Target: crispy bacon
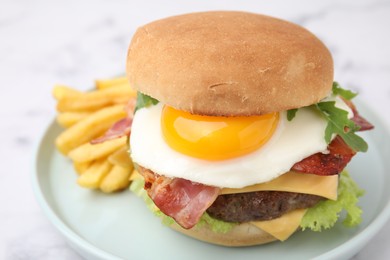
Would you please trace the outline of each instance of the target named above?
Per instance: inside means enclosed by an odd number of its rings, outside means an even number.
[[[363,131],[370,130],[374,128],[374,126],[359,114],[356,108],[352,101],[344,99],[343,100],[352,110],[354,115],[352,119],[351,119],[356,125],[360,126],[360,127],[359,131]]]
[[[132,118],[127,117],[123,119],[122,119],[114,124],[102,137],[90,141],[91,144],[96,144],[104,142],[108,140],[119,138],[123,136],[128,136],[130,133],[132,122]]]
[[[354,104],[350,101],[347,104],[349,105],[353,112],[353,116],[351,120],[360,127],[359,131],[365,131],[370,130],[374,128],[374,126],[363,117],[360,115],[359,114]]]
[[[346,166],[351,159],[356,153],[343,141],[341,137],[337,136],[328,146],[329,152],[328,154],[318,153],[310,156],[295,164],[291,169],[292,170],[297,172],[314,174],[319,175],[334,175],[340,173]]]
[[[131,99],[128,103],[125,109],[127,113],[127,117],[120,120],[113,125],[112,126],[103,136],[98,138],[91,141],[89,142],[92,144],[96,144],[124,136],[129,136],[130,134],[133,117],[134,110],[135,106],[135,100]]]
[[[356,125],[360,126],[360,127],[359,131],[363,131],[370,130],[374,128],[374,126],[364,118],[359,115],[360,114],[355,114],[353,118],[351,119]]]
[[[147,191],[149,196],[163,213],[174,218],[177,223],[184,228],[189,229],[196,225],[203,214],[212,204],[216,199],[220,192],[220,188],[204,185],[180,178],[170,178],[158,175],[142,167],[140,171],[142,173],[145,179],[145,188]]]

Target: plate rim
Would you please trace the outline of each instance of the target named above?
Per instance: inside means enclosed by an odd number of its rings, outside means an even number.
[[[67,225],[55,211],[47,200],[41,187],[41,184],[39,180],[39,174],[37,166],[40,153],[43,143],[44,138],[46,137],[51,128],[57,124],[56,120],[52,118],[46,125],[44,129],[39,136],[38,140],[34,146],[33,161],[33,167],[31,178],[33,192],[38,203],[44,214],[48,218],[50,222],[63,236],[68,245],[81,255],[84,259],[86,256],[84,252],[80,251],[81,248],[91,255],[100,259],[116,259],[120,260],[120,258],[94,245],[90,242],[83,238]],[[77,245],[78,247],[73,246]]]
[[[350,251],[357,246],[366,246],[369,241],[379,232],[390,219],[390,196],[387,202],[382,209],[379,214],[375,215],[374,219],[358,234],[350,239],[346,242],[325,253],[318,256],[312,259],[337,259],[343,253]],[[378,122],[381,127],[386,134],[390,137],[390,126],[383,118],[379,117],[377,113],[372,109],[363,101],[359,97],[356,97],[356,102],[353,103],[358,107],[362,107],[369,116],[365,115],[365,117],[374,119],[372,121]],[[341,247],[346,248],[339,252]]]

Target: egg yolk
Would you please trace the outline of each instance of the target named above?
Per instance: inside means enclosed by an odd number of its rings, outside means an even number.
[[[162,113],[161,122],[162,133],[166,143],[173,149],[183,154],[193,157],[209,160],[220,160],[229,159],[241,156],[257,150],[267,142],[272,136],[276,128],[279,121],[279,113],[273,113],[257,116],[244,116],[230,117],[208,116],[194,115],[188,112],[177,110],[168,106],[164,106]]]

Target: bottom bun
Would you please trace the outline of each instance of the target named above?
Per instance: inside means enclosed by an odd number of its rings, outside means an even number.
[[[277,240],[276,238],[257,227],[249,223],[244,223],[234,226],[229,232],[225,233],[217,233],[212,231],[207,224],[200,227],[195,227],[191,229],[185,229],[181,227],[176,223],[170,226],[173,229],[183,234],[201,241],[224,246],[234,247],[251,246],[263,244],[271,242]]]

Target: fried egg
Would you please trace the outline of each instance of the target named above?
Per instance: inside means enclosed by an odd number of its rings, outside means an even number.
[[[158,174],[168,177],[177,177],[204,184],[224,188],[242,188],[246,186],[269,181],[288,171],[294,164],[311,155],[319,152],[327,153],[327,144],[324,139],[324,135],[327,121],[318,111],[311,107],[300,108],[293,120],[288,122],[286,112],[281,112],[258,116],[242,117],[219,117],[194,115],[159,103],[155,106],[139,109],[134,116],[130,141],[131,157],[134,162]],[[351,117],[353,113],[346,104],[339,98],[328,98],[327,101],[336,100],[336,106],[347,111]]]

